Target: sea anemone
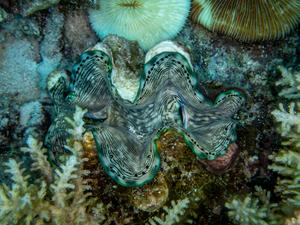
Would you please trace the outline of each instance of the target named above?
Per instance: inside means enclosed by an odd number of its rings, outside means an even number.
[[[109,34],[115,34],[130,40],[137,40],[143,49],[149,49],[160,41],[172,38],[181,30],[189,13],[190,5],[190,0],[112,0],[99,0],[100,9],[91,9],[89,13],[90,15],[90,21],[95,32],[102,38]]]
[[[230,0],[225,0],[221,1],[217,0],[193,0],[191,17],[194,22],[201,24],[210,30],[223,33],[236,39],[247,42],[278,39],[290,32],[299,22],[300,18],[300,0],[254,0],[250,1]]]

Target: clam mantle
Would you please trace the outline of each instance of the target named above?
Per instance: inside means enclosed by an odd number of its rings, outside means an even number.
[[[78,105],[87,109],[86,118],[92,121],[87,127],[92,133],[97,146],[99,160],[105,171],[114,181],[123,186],[141,186],[151,181],[156,175],[160,168],[160,158],[157,140],[164,131],[174,129],[181,134],[193,153],[210,167],[219,167],[218,163],[226,155],[228,150],[232,151],[236,138],[235,130],[237,122],[233,117],[245,101],[244,95],[240,91],[233,89],[221,93],[212,101],[205,97],[197,87],[198,83],[189,54],[179,45],[170,41],[165,41],[152,48],[146,55],[143,72],[140,76],[135,94],[131,100],[123,98],[119,86],[113,82],[112,76],[118,76],[118,71],[114,66],[113,56],[107,46],[98,44],[93,48],[87,50],[80,56],[80,60],[74,65],[70,80],[64,71],[56,72],[49,77],[48,88],[56,107],[56,117],[49,129],[45,143],[55,152],[63,148],[68,126],[62,119]],[[231,160],[226,160],[227,165]],[[230,157],[235,154],[230,153]]]

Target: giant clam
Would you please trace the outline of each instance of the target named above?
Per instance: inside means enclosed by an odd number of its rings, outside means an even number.
[[[236,140],[235,130],[237,122],[233,117],[245,100],[244,96],[240,91],[233,89],[221,93],[212,101],[205,97],[198,88],[198,82],[188,53],[176,43],[170,41],[166,41],[159,44],[149,51],[145,57],[144,70],[139,80],[139,90],[132,102],[123,98],[112,81],[113,61],[108,48],[101,44],[84,52],[73,68],[68,94],[64,101],[70,106],[76,104],[89,110],[88,116],[98,121],[90,129],[96,143],[99,160],[105,171],[113,180],[122,186],[131,187],[141,186],[153,180],[160,168],[160,157],[157,142],[162,132],[174,129],[181,134],[194,154],[211,168],[224,169],[231,163],[232,151],[237,149],[234,144]],[[49,130],[48,136],[56,137],[56,130],[60,129],[58,123],[54,123]],[[228,155],[219,161],[223,163],[220,168],[217,160],[214,164],[206,162],[218,159],[224,155]],[[51,138],[57,142],[58,143],[57,138]]]

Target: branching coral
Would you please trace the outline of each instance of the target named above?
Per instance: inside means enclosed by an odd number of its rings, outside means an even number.
[[[251,194],[247,194],[244,198],[237,197],[231,200],[231,202],[226,203],[226,206],[229,210],[228,214],[231,219],[237,224],[250,225],[277,225],[281,224],[277,214],[276,213],[276,208],[279,206],[275,203],[270,203],[270,196],[271,198],[270,192],[264,190],[260,187],[256,186],[255,188],[255,192]]]
[[[34,171],[38,170],[38,171],[42,172],[46,179],[51,182],[53,178],[52,175],[52,169],[49,162],[46,157],[47,149],[42,147],[43,145],[43,143],[42,142],[38,142],[36,139],[31,136],[29,136],[27,140],[27,146],[29,147],[24,147],[20,149],[27,154],[28,152],[33,160],[33,162],[31,166],[32,167],[31,170]]]
[[[276,121],[280,123],[280,127],[279,131],[286,140],[282,143],[291,149],[284,149],[276,154],[276,153],[271,156],[273,163],[269,168],[279,173],[282,177],[282,178],[278,180],[277,190],[283,197],[284,204],[295,209],[300,207],[300,139],[300,115],[299,111],[300,107],[300,96],[297,92],[299,89],[300,77],[298,72],[294,73],[288,72],[288,70],[282,67],[281,69],[283,78],[276,84],[281,85],[287,85],[290,87],[282,90],[279,94],[288,99],[296,99],[297,103],[290,103],[288,112],[285,110],[281,102],[279,106],[279,110],[275,110],[271,113],[275,116]]]
[[[266,198],[263,199],[249,194],[244,200],[236,199],[225,205],[230,209],[229,216],[238,224],[283,224],[285,220],[285,224],[297,224],[297,218],[284,219],[285,216],[291,217],[294,210],[297,217],[296,211],[300,209],[300,128],[299,97],[297,91],[299,80],[295,78],[293,73],[289,73],[285,72],[282,79],[275,84],[280,85],[288,85],[289,89],[283,89],[279,94],[288,99],[293,99],[297,101],[297,103],[291,102],[287,111],[282,103],[279,104],[279,109],[274,110],[272,113],[276,121],[279,125],[279,131],[284,140],[282,144],[283,149],[278,152],[272,154],[270,158],[273,162],[269,167],[272,171],[276,172],[280,175],[275,190],[281,196],[282,200],[278,205],[274,204],[270,204],[270,197],[268,193]],[[286,71],[285,67],[280,70]],[[298,107],[296,109],[296,103]]]
[[[282,150],[278,153],[273,155],[271,158],[273,160],[273,164],[269,168],[279,173],[283,177],[278,180],[277,191],[279,193],[283,196],[283,200],[285,204],[289,206],[289,207],[300,208],[300,153],[292,150]]]
[[[0,190],[0,220],[1,224],[19,224],[21,221],[25,224],[29,224],[33,221],[35,217],[39,216],[41,218],[39,220],[47,219],[48,214],[45,210],[44,206],[48,207],[43,203],[43,199],[46,194],[45,182],[43,182],[39,185],[29,185],[28,181],[29,177],[24,174],[25,169],[21,168],[21,163],[17,163],[15,160],[11,159],[5,164],[8,168],[5,172],[11,175],[11,179],[13,183],[11,188],[10,188],[4,184],[1,185]]]
[[[274,110],[272,113],[276,120],[276,121],[280,123],[280,131],[283,137],[284,136],[285,136],[292,132],[292,128],[295,128],[297,133],[300,133],[300,114],[297,109],[296,111],[295,103],[290,103],[288,111],[285,110],[283,105],[281,102],[279,105],[279,110]]]
[[[45,176],[40,178],[32,177],[35,181],[34,185],[29,183],[30,176],[26,175],[26,171],[21,164],[12,159],[6,164],[8,168],[5,172],[11,175],[12,184],[10,188],[5,184],[1,184],[0,189],[0,224],[15,224],[101,224],[104,219],[104,208],[101,203],[97,203],[96,199],[89,197],[89,186],[85,184],[84,177],[87,173],[82,167],[83,158],[82,153],[81,139],[84,129],[68,130],[72,136],[68,141],[69,149],[72,149],[73,155],[67,157],[64,163],[58,168],[53,171],[46,159],[45,150],[40,143],[30,136],[27,142],[28,146],[22,150],[29,153],[33,161],[31,172],[38,170]],[[73,119],[67,119],[70,123],[78,125],[83,125],[82,116],[85,111],[77,107]]]
[[[186,208],[187,209],[190,202],[188,198],[183,198],[185,199],[179,200],[175,203],[175,201],[173,201],[171,202],[172,206],[168,208],[169,207],[165,207],[163,208],[166,213],[167,214],[163,217],[165,218],[154,217],[148,221],[152,225],[160,224],[158,225],[170,225],[175,224],[181,221],[181,217],[185,212]]]
[[[250,195],[248,195],[243,199],[236,198],[231,201],[232,202],[226,203],[226,207],[230,210],[228,214],[236,223],[236,224],[251,225],[268,225],[267,219],[268,217],[267,208],[260,205],[259,199],[255,198],[254,198]],[[268,196],[269,198],[269,194],[268,192]]]
[[[285,148],[276,153],[270,156],[270,159],[274,162],[269,168],[274,171],[278,173],[281,177],[278,181],[276,188],[276,191],[281,195],[283,199],[282,204],[282,208],[286,211],[292,211],[300,208],[300,119],[299,106],[300,104],[299,99],[296,99],[297,103],[297,108],[294,102],[290,103],[288,112],[285,110],[281,102],[279,106],[280,110],[275,110],[271,113],[275,116],[276,121],[280,123],[280,127],[279,131],[281,135],[286,140],[282,143]],[[281,92],[283,96],[289,99],[292,98],[296,98],[295,94],[291,95],[290,90],[285,92]],[[291,86],[299,85],[295,81]],[[285,81],[289,79],[288,77],[285,77]],[[289,76],[293,76],[290,73]]]
[[[300,72],[298,71],[292,71],[282,66],[279,66],[278,68],[282,76],[282,78],[276,82],[277,87],[278,86],[282,86],[283,87],[281,91],[279,92],[279,96],[282,96],[288,99],[295,99],[300,98]]]
[[[280,66],[279,69],[281,71],[282,77],[279,81],[276,82],[276,85],[284,87],[279,93],[279,95],[287,99],[292,99],[296,101],[289,104],[288,110],[285,109],[282,103],[279,104],[279,109],[274,110],[272,113],[278,123],[280,124],[279,129],[280,134],[285,138],[284,145],[291,145],[299,148],[300,146],[300,104],[300,72],[296,71],[292,72],[284,67]]]

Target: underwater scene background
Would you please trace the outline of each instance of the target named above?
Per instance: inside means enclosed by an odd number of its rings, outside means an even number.
[[[228,0],[16,0],[0,0],[0,225],[29,224],[103,224],[108,225],[135,224],[166,225],[177,224],[212,225],[216,224],[257,225],[296,225],[300,223],[300,0],[256,0],[250,1]]]

